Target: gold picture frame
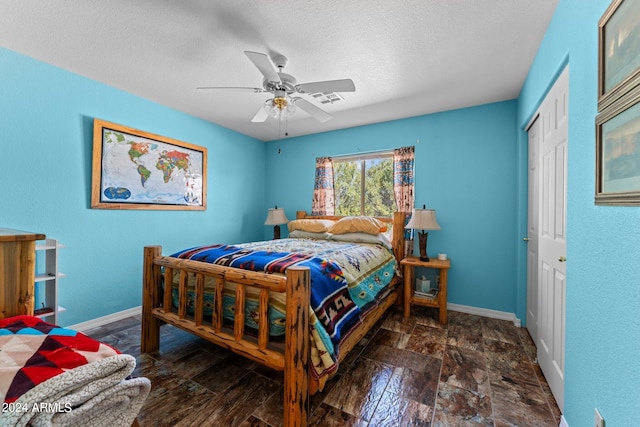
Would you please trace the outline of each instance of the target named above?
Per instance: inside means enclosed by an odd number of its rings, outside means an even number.
[[[599,39],[598,44],[598,111],[602,111],[619,99],[640,83],[640,2],[633,0],[614,0],[605,12],[599,21],[598,28]]]
[[[162,210],[206,210],[207,162],[207,148],[94,118],[93,142],[91,207],[98,209],[139,209]]]
[[[612,205],[633,206],[640,205],[640,86],[596,117],[596,188],[595,201],[596,205]]]

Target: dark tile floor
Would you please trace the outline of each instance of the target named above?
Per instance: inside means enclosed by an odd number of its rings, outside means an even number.
[[[310,426],[530,426],[559,426],[560,412],[535,359],[535,347],[526,330],[516,327],[510,322],[450,311],[449,324],[443,327],[435,320],[438,313],[430,309],[414,308],[410,319],[404,319],[398,309],[392,309],[365,338],[341,366],[336,377],[328,382],[325,391],[312,396]],[[161,350],[153,354],[140,354],[140,316],[135,316],[84,332],[137,357],[138,365],[133,375],[148,377],[152,383],[151,393],[138,418],[141,426],[279,426],[282,422],[282,405],[283,383],[281,374],[244,359],[169,325],[161,327]]]

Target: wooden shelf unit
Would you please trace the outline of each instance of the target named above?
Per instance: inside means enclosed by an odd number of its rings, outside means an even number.
[[[450,260],[440,260],[436,258],[432,258],[428,261],[421,261],[417,256],[407,256],[399,263],[403,266],[404,284],[404,317],[410,317],[410,308],[412,304],[435,308],[439,308],[439,320],[441,324],[447,324],[447,276],[450,265]],[[438,269],[440,273],[440,280],[438,293],[434,299],[418,296],[415,292],[415,267],[431,268]]]

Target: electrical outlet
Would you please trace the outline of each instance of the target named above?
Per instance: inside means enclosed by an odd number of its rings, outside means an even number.
[[[595,412],[594,427],[605,427],[605,423],[604,419],[600,413],[599,412],[597,408],[596,407]]]

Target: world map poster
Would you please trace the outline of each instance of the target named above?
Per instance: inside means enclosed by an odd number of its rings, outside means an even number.
[[[96,208],[141,209],[205,209],[206,149],[175,140],[96,120],[94,122],[94,181],[92,197],[92,207]],[[99,178],[96,175],[96,167],[99,167]],[[95,183],[99,180],[99,189]]]

